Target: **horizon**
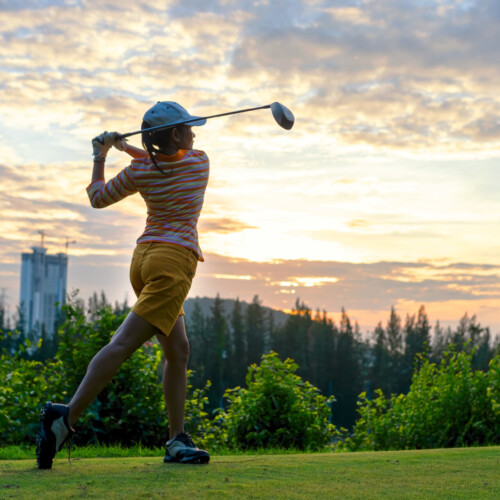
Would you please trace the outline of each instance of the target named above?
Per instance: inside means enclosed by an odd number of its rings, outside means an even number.
[[[263,307],[287,314],[294,314],[297,301],[309,309],[314,317],[317,312],[324,315],[336,325],[340,324],[343,309],[353,326],[358,325],[360,334],[366,339],[372,334],[379,323],[385,328],[390,317],[392,305],[387,311],[379,311],[371,316],[373,323],[360,323],[358,319],[342,306],[338,311],[330,312],[303,301],[300,296],[295,296],[289,308],[283,308],[275,307],[266,303],[259,294],[254,293],[244,299],[239,296],[222,296],[218,291],[213,295],[193,295],[193,288],[185,300],[208,300],[213,301],[218,296],[223,302],[239,300],[245,304],[251,304],[252,300],[256,296]],[[418,317],[419,308],[423,306],[429,321],[431,338],[433,338],[437,325],[445,331],[449,329],[453,331],[458,326],[460,321],[466,316],[470,319],[475,318],[481,328],[488,328],[491,335],[490,341],[494,343],[500,339],[500,332],[490,325],[482,323],[476,314],[470,314],[466,310],[461,316],[451,320],[442,320],[438,318],[432,318],[425,304],[417,304],[415,310],[408,309],[403,311],[395,308],[396,314],[400,317],[402,329],[408,316]],[[129,302],[129,292],[133,291],[130,287],[123,298],[110,297],[104,289],[91,291],[87,296],[82,296],[80,289],[67,289],[67,297],[72,296],[86,304],[93,295],[104,293],[107,302],[112,306],[126,304],[131,307],[135,301]],[[6,319],[11,322],[15,317],[15,312],[6,308]],[[185,316],[190,317],[187,311]]]
[[[111,302],[135,301],[127,276],[132,250],[144,227],[145,207],[138,195],[103,210],[91,209],[85,190],[91,175],[91,138],[106,130],[137,131],[145,111],[158,100],[176,100],[199,117],[280,101],[295,113],[295,127],[288,132],[277,126],[268,110],[215,119],[196,129],[195,147],[206,151],[211,161],[211,175],[199,224],[200,244],[206,259],[200,264],[189,296],[226,296],[248,301],[257,294],[266,306],[280,310],[293,308],[296,298],[337,318],[342,307],[364,330],[386,320],[392,305],[401,316],[416,314],[423,304],[432,324],[455,327],[466,312],[494,334],[500,331],[500,203],[498,192],[500,149],[500,68],[496,51],[500,4],[494,0],[452,0],[363,2],[359,0],[256,0],[239,2],[156,0],[124,6],[117,0],[99,3],[94,0],[5,0],[0,7],[2,14],[0,61],[0,180],[0,287],[11,315],[19,301],[20,254],[40,242],[38,231],[44,231],[48,253],[63,251],[69,240],[68,291],[79,289],[83,298],[104,289]],[[128,165],[127,156],[113,149],[107,157],[106,180]],[[131,137],[130,144],[139,146],[139,138]]]

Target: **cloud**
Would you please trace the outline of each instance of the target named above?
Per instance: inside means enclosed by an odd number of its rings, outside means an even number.
[[[437,264],[430,262],[409,263],[397,262],[353,263],[329,261],[285,260],[260,263],[214,255],[209,255],[206,259],[207,263],[200,266],[199,270],[205,280],[218,276],[233,277],[247,276],[252,278],[241,284],[234,284],[233,295],[237,295],[239,291],[246,294],[251,290],[264,290],[263,294],[267,297],[292,292],[314,305],[332,311],[343,306],[349,309],[374,310],[387,309],[399,301],[412,301],[427,303],[460,300],[478,301],[485,299],[500,299],[500,266],[465,263],[455,263]]]
[[[491,49],[495,44],[494,25],[487,17],[495,18],[498,7],[489,2],[485,6],[480,2],[465,10],[460,2],[447,3],[445,15],[442,2],[426,2],[425,7],[419,2],[365,2],[361,8],[345,7],[325,8],[314,24],[302,23],[269,30],[259,25],[247,31],[234,52],[233,61],[233,76],[244,74],[250,79],[264,72],[273,80],[280,79],[285,88],[293,81],[302,81],[304,97],[294,104],[298,113],[307,113],[308,117],[317,116],[311,122],[328,128],[332,136],[339,137],[347,144],[367,144],[377,149],[436,150],[474,149],[478,147],[477,137],[493,148],[498,148],[499,140],[495,123],[487,118],[498,110],[499,103],[494,83],[498,76],[497,56]],[[486,123],[485,127],[470,127],[475,123]]]
[[[21,126],[23,122],[37,129],[70,127],[77,135],[118,118],[125,127],[136,127],[144,110],[159,97],[177,99],[209,113],[214,107],[229,107],[268,101],[265,97],[274,94],[295,110],[305,132],[313,128],[323,128],[343,145],[368,145],[376,150],[441,151],[499,149],[498,119],[499,103],[496,87],[500,71],[495,48],[498,7],[495,1],[467,2],[365,2],[361,4],[293,1],[254,2],[135,2],[124,7],[116,0],[104,4],[54,1],[24,3],[22,17],[12,10],[18,3],[4,2],[6,20],[0,33],[4,42],[0,48],[2,99],[2,117],[12,125]],[[34,113],[19,117],[18,109],[28,104]],[[37,119],[43,111],[44,121]]]
[[[159,99],[179,100],[193,113],[208,114],[281,101],[294,111],[297,125],[287,134],[277,127],[267,111],[213,121],[197,133],[196,143],[209,152],[213,169],[200,228],[205,254],[226,254],[213,259],[216,270],[202,278],[203,289],[209,291],[224,283],[225,290],[253,294],[259,286],[268,299],[285,307],[299,292],[316,306],[335,310],[340,304],[371,312],[396,300],[469,301],[496,301],[495,268],[484,275],[476,269],[445,275],[445,267],[418,269],[418,278],[396,262],[447,256],[455,262],[497,263],[500,247],[492,227],[497,227],[499,204],[495,186],[500,140],[497,36],[500,6],[496,0],[383,1],[263,0],[141,0],[125,5],[119,0],[47,0],[1,1],[3,23],[0,29],[0,172],[1,182],[0,260],[10,281],[19,253],[38,241],[38,229],[46,230],[50,252],[63,249],[67,237],[78,242],[71,251],[77,263],[101,284],[117,279],[116,291],[127,286],[120,276],[97,271],[96,254],[105,268],[126,268],[128,253],[143,228],[144,204],[137,196],[105,211],[92,211],[84,192],[90,176],[90,138],[103,130],[137,131],[144,111]],[[126,160],[111,152],[107,175],[115,174]],[[342,264],[312,268],[323,259]],[[381,278],[381,259],[392,264]],[[380,263],[366,269],[351,262]],[[280,264],[264,263],[278,257]]]
[[[230,219],[226,218],[218,219],[210,219],[202,218],[199,228],[201,232],[232,233],[238,231],[242,231],[248,229],[256,229],[256,226],[252,226],[240,221]]]
[[[432,321],[440,320],[445,325],[455,322],[467,311],[471,314],[478,314],[479,319],[496,330],[500,330],[497,312],[500,302],[500,266],[465,263],[447,263],[425,262],[414,263],[396,262],[353,263],[326,261],[285,260],[261,263],[211,254],[206,256],[206,262],[199,265],[191,296],[213,296],[217,292],[223,297],[250,300],[256,293],[266,305],[281,309],[291,309],[298,298],[312,308],[324,310],[335,318],[343,307],[348,311],[353,319],[359,321],[363,328],[373,328],[378,321],[384,321],[390,308],[394,306],[400,314],[414,314],[422,303],[432,313]]]

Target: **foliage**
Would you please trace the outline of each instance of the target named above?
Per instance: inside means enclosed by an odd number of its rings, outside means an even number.
[[[384,450],[413,449],[500,444],[500,355],[492,358],[488,373],[472,369],[473,353],[457,352],[452,348],[448,348],[439,366],[426,359],[422,360],[420,369],[414,374],[408,395],[395,395],[388,399],[379,389],[375,399],[369,400],[365,392],[361,394],[358,404],[359,418],[356,423],[353,436],[345,441],[343,448],[349,450]]]
[[[99,349],[109,342],[112,335],[124,318],[116,316],[107,305],[93,312],[94,321],[89,321],[80,307],[70,304],[65,307],[66,318],[59,332],[59,346],[56,358],[42,362],[22,358],[24,351],[32,346],[28,340],[14,356],[3,352],[0,357],[0,376],[4,382],[0,388],[0,441],[1,445],[32,441],[38,427],[37,413],[44,401],[66,402],[76,389],[84,375],[89,362]],[[168,424],[161,385],[162,361],[162,350],[156,343],[148,342],[125,362],[109,386],[101,392],[80,419],[75,440],[76,444],[101,443],[120,443],[125,446],[140,442],[145,446],[157,446],[159,441],[167,439]],[[189,384],[186,408],[186,428],[193,433],[206,429],[208,438],[213,434],[204,407],[208,401],[205,394],[208,387],[195,389]]]
[[[415,390],[408,398],[389,395],[406,394],[415,378],[415,370],[433,380],[443,359],[448,359],[447,350],[452,342],[456,350],[472,356],[471,370],[481,369],[483,373],[470,378],[476,383],[482,377],[487,377],[489,395],[498,415],[498,381],[494,380],[495,364],[487,365],[496,353],[500,353],[500,344],[492,339],[488,328],[481,327],[475,317],[464,316],[455,330],[442,328],[437,323],[430,343],[430,324],[423,306],[403,323],[393,307],[385,327],[380,323],[369,338],[361,338],[356,324],[352,324],[344,309],[338,326],[322,311],[313,312],[298,300],[292,314],[285,315],[264,307],[256,295],[251,303],[224,301],[218,295],[215,300],[194,298],[194,308],[186,321],[191,347],[189,387],[186,408],[187,429],[201,446],[220,449],[235,442],[231,433],[238,427],[227,415],[236,411],[236,405],[222,417],[210,418],[248,391],[248,397],[255,397],[254,389],[244,387],[248,365],[270,350],[278,352],[280,357],[294,359],[298,365],[296,376],[311,383],[325,397],[333,399],[329,419],[335,426],[352,429],[356,421],[358,395],[364,392],[358,407],[364,410],[357,425],[357,435],[348,440],[349,446],[370,449],[374,447],[364,442],[367,435],[372,439],[374,430],[366,423],[373,413],[377,417],[404,404],[405,412],[410,412],[409,401],[414,401],[415,410],[423,411],[427,406],[416,399]],[[86,305],[74,296],[63,310],[64,320],[55,338],[46,338],[43,332],[10,331],[9,320],[2,317],[2,303],[0,295],[0,320],[4,325],[4,333],[0,337],[0,373],[3,383],[0,389],[0,443],[28,443],[37,427],[37,413],[44,400],[67,402],[84,376],[88,363],[119,326],[128,310],[127,303],[111,307],[104,294],[94,294]],[[161,388],[162,352],[156,342],[149,342],[125,363],[110,385],[101,393],[81,419],[76,443],[119,443],[126,445],[140,442],[148,446],[157,446],[160,440],[166,439],[167,420]],[[434,446],[437,438],[432,437],[431,443],[421,443],[410,429],[394,431],[391,421],[386,421],[390,447]],[[475,442],[470,433],[462,440],[441,440],[446,446]],[[252,446],[267,446],[269,441],[264,435],[259,438],[254,436]],[[474,426],[481,428],[483,415],[476,412]],[[460,390],[450,391],[449,399],[462,397]],[[250,380],[255,383],[255,364],[251,369]],[[14,323],[21,329],[22,320],[20,316]],[[257,435],[261,430],[247,429]],[[435,416],[428,408],[428,415]]]
[[[333,436],[333,427],[328,420],[330,410],[328,405],[331,401],[322,396],[317,388],[304,381],[295,373],[299,365],[287,358],[283,363],[275,352],[263,355],[260,367],[253,363],[249,368],[246,379],[247,389],[238,387],[225,392],[230,404],[229,409],[220,416],[226,442],[236,448],[280,447],[317,450],[325,446]]]
[[[140,442],[149,447],[157,443],[159,436],[165,436],[166,420],[160,382],[161,347],[149,341],[124,363],[110,385],[101,392],[91,405],[79,423],[78,441],[83,443],[94,442],[121,443],[125,445]],[[58,356],[65,368],[65,377],[70,395],[74,392],[85,374],[88,364],[96,353],[109,342],[111,335],[125,319],[125,315],[121,317],[115,316],[107,306],[93,313],[96,319],[92,322],[87,322],[82,310],[69,306],[66,310],[66,320],[59,332],[59,347]]]
[[[65,396],[61,375],[63,368],[61,361],[52,362],[47,366],[38,361],[22,358],[26,350],[32,348],[31,342],[27,340],[19,346],[19,353],[14,356],[7,355],[4,351],[0,355],[0,378],[2,382],[0,386],[0,446],[13,443],[20,443],[32,437],[38,429],[38,415],[41,400],[48,400]],[[4,334],[0,332],[0,336],[4,338]]]

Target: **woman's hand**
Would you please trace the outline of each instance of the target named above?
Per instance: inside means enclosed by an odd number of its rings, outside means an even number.
[[[104,132],[92,140],[93,151],[94,161],[104,161],[109,150],[112,146],[121,141],[120,136],[117,132]]]
[[[128,148],[128,144],[126,139],[122,139],[119,133],[115,132],[114,133],[114,139],[113,146],[120,151],[124,152]]]

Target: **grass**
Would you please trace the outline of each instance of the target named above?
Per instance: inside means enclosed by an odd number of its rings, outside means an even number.
[[[500,447],[435,450],[361,453],[339,453],[214,456],[208,466],[167,465],[162,463],[161,457],[82,458],[75,452],[71,463],[60,453],[51,471],[38,471],[33,456],[28,460],[0,460],[0,498],[21,498],[25,499],[62,498],[166,498],[249,498],[296,499],[323,498],[362,499],[488,499],[499,498],[500,484]]]
[[[130,447],[125,447],[118,445],[101,445],[99,446],[73,446],[71,450],[71,457],[78,458],[107,458],[158,457],[163,455],[164,451],[164,447],[151,449],[138,445]],[[35,456],[35,446],[19,445],[8,446],[0,447],[0,465],[2,460],[21,460],[25,459],[30,460]],[[269,455],[306,453],[295,449],[263,448],[251,452],[247,451],[236,450],[228,448],[218,448],[216,452],[212,451],[211,454],[220,456],[231,455]]]

